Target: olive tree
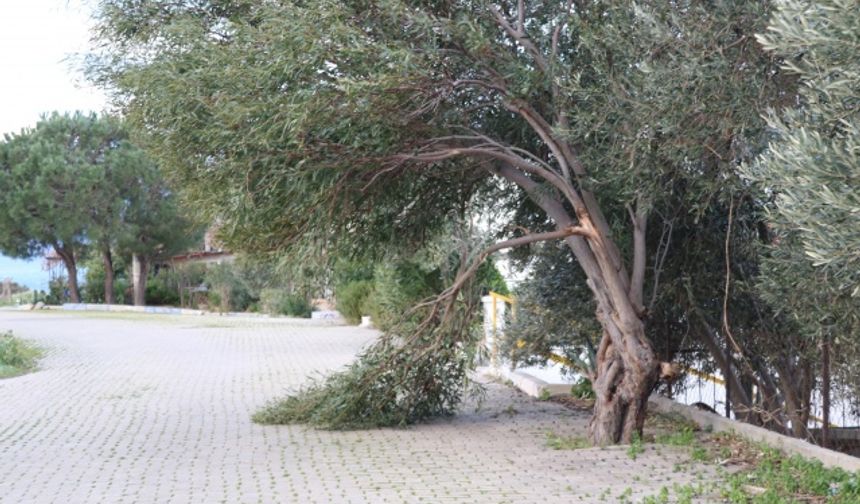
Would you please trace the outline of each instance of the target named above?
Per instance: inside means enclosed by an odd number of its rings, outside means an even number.
[[[762,294],[798,325],[811,347],[820,348],[825,414],[825,432],[828,423],[831,347],[835,348],[833,360],[848,384],[859,390],[855,369],[860,347],[856,334],[860,324],[860,211],[860,60],[858,56],[858,37],[860,33],[860,4],[855,0],[831,0],[816,2],[786,0],[779,3],[766,31],[758,37],[765,47],[783,58],[785,71],[796,76],[800,83],[796,108],[768,115],[773,138],[768,150],[755,162],[745,168],[745,175],[769,196],[769,223],[774,235],[766,252],[763,275],[759,282]]]
[[[595,353],[595,410],[589,433],[596,444],[628,441],[642,429],[647,399],[660,377],[661,363],[646,333],[648,313],[644,287],[659,275],[646,239],[648,223],[662,218],[652,213],[665,195],[683,190],[688,208],[725,194],[719,189],[738,162],[755,152],[761,102],[776,95],[778,74],[752,38],[767,10],[767,2],[683,3],[472,1],[183,2],[151,0],[104,0],[100,13],[101,52],[91,60],[93,77],[109,86],[154,154],[209,217],[227,223],[222,232],[231,246],[248,250],[294,249],[308,245],[399,246],[416,241],[466,213],[497,205],[532,208],[534,227],[501,227],[499,241],[462,257],[460,274],[435,301],[449,308],[484,258],[500,250],[550,240],[563,242],[583,273],[600,330]],[[435,354],[430,348],[413,349],[413,362]],[[450,340],[429,337],[427,344],[457,348]],[[440,373],[445,366],[427,366]]]

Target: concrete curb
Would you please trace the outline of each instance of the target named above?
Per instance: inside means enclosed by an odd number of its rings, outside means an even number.
[[[57,309],[64,311],[109,312],[157,314],[168,315],[193,316],[225,317],[232,319],[263,320],[277,322],[298,323],[302,325],[347,325],[342,317],[313,317],[309,319],[290,317],[282,317],[259,314],[235,312],[227,312],[223,313],[200,310],[160,306],[140,306],[109,304],[73,303],[65,303]]]
[[[860,458],[820,447],[802,440],[779,434],[760,427],[733,420],[690,406],[678,403],[665,397],[655,395],[650,398],[649,402],[658,412],[679,414],[705,428],[709,428],[717,432],[731,432],[753,441],[761,442],[789,453],[801,455],[805,457],[818,460],[828,467],[839,467],[848,471],[860,471]]]
[[[547,393],[553,395],[570,393],[571,389],[571,384],[552,384],[524,372],[512,370],[506,367],[495,368],[493,367],[479,367],[476,371],[480,374],[492,378],[509,380],[520,390],[530,396],[538,398]]]

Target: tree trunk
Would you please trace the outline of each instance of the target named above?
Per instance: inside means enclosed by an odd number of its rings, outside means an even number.
[[[778,368],[780,375],[779,383],[785,400],[786,415],[791,423],[790,434],[795,437],[808,440],[812,440],[808,427],[809,411],[812,383],[812,376],[811,367],[808,362],[797,362],[789,357],[784,357]]]
[[[56,252],[62,259],[67,272],[67,283],[69,291],[69,295],[71,303],[80,303],[81,301],[80,292],[77,279],[77,271],[74,250],[68,246],[60,246],[56,243],[53,245]]]
[[[593,383],[596,399],[589,434],[593,443],[603,445],[632,441],[636,434],[641,434],[644,423],[648,398],[659,378],[660,364],[645,334],[641,308],[645,247],[645,212],[631,213],[634,229],[634,248],[633,273],[628,276],[602,213],[591,195],[584,192],[583,200],[570,190],[567,197],[575,203],[576,217],[570,214],[559,199],[548,197],[546,191],[530,178],[503,164],[495,172],[524,189],[535,203],[543,209],[560,230],[576,226],[587,230],[586,236],[578,235],[566,237],[565,241],[585,273],[588,285],[597,303],[596,315],[603,329],[603,335],[597,357],[596,372]]]
[[[641,436],[645,418],[648,399],[659,378],[659,368],[656,357],[648,344],[642,345],[628,355],[623,356],[615,350],[611,337],[605,332],[597,356],[597,372],[593,387],[596,397],[593,415],[589,425],[589,436],[592,442],[598,445],[614,444],[619,442],[630,443],[636,435]],[[644,329],[640,324],[639,334],[629,334],[625,339],[630,340],[634,339],[644,342]]]
[[[102,255],[105,273],[104,290],[104,298],[106,304],[116,304],[116,299],[114,291],[114,272],[111,252],[109,247],[102,250]]]
[[[145,300],[146,284],[147,278],[148,264],[145,257],[133,254],[132,258],[133,258],[132,270],[133,276],[133,301],[135,306],[145,306]]]
[[[826,335],[822,343],[822,418],[821,445],[826,448],[830,448],[830,417],[831,395],[830,355],[830,342],[829,335]]]

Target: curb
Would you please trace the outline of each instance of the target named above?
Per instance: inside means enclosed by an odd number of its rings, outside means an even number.
[[[341,317],[330,316],[332,312],[325,312],[323,317],[302,318],[270,316],[271,315],[236,312],[227,312],[223,313],[200,310],[160,306],[139,306],[111,304],[71,303],[65,303],[57,308],[62,311],[83,312],[137,313],[188,316],[197,316],[224,317],[232,319],[261,320],[277,322],[299,323],[303,325],[320,325],[325,326],[346,325],[345,320]]]
[[[700,410],[692,406],[681,404],[662,396],[652,395],[648,402],[656,411],[679,414],[705,428],[709,428],[716,432],[731,432],[753,441],[761,442],[789,453],[801,455],[805,457],[818,460],[826,467],[837,467],[850,471],[860,471],[860,459],[843,453],[827,449],[800,439],[787,436],[753,425],[725,418],[710,412]]]
[[[506,380],[510,380],[519,390],[532,397],[539,398],[547,393],[551,395],[571,393],[571,384],[552,384],[521,371],[511,370],[506,367],[495,368],[493,367],[480,367],[475,370],[480,374],[488,377]]]

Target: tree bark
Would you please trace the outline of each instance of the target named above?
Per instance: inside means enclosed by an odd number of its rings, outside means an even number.
[[[822,418],[821,445],[827,449],[830,445],[830,417],[831,395],[830,355],[830,342],[829,335],[826,335],[822,343]]]
[[[547,195],[537,183],[511,167],[503,166],[495,172],[522,187],[547,214],[559,230],[577,227],[587,229],[586,234],[569,236],[565,240],[586,275],[588,284],[597,302],[596,316],[603,328],[603,335],[597,356],[596,371],[593,387],[596,397],[593,416],[589,428],[589,435],[593,443],[602,445],[633,441],[634,435],[641,435],[645,417],[647,401],[659,378],[660,363],[646,336],[640,307],[641,293],[630,291],[631,284],[639,284],[638,278],[628,278],[610,236],[606,235],[603,226],[595,226],[591,218],[592,212],[580,205],[575,218],[569,214],[560,200]],[[644,229],[644,216],[634,228]],[[636,254],[645,254],[644,247],[637,247]],[[593,212],[602,219],[599,209]]]
[[[146,258],[137,254],[133,254],[133,262],[132,266],[133,272],[133,301],[135,306],[145,306],[145,301],[146,285],[148,269],[148,264]]]
[[[105,271],[104,292],[105,304],[116,304],[116,299],[114,289],[114,272],[113,268],[112,255],[109,247],[102,250],[102,257]]]
[[[647,401],[659,378],[659,365],[653,351],[649,344],[639,345],[634,351],[624,355],[616,351],[610,335],[605,331],[597,356],[597,371],[593,387],[596,397],[593,415],[589,425],[589,436],[592,442],[598,445],[614,444],[619,442],[630,443],[637,435],[641,437],[646,413]],[[644,328],[641,324],[623,337],[625,341],[638,340],[644,344]]]
[[[67,283],[69,291],[69,295],[71,303],[80,303],[81,298],[77,278],[77,271],[74,250],[69,246],[61,246],[57,243],[53,244],[55,250],[62,260],[67,272]]]
[[[795,437],[808,440],[812,440],[808,427],[812,380],[811,367],[808,362],[796,362],[791,358],[786,356],[781,359],[778,369],[780,374],[779,382],[785,401],[786,415],[791,423],[790,434]]]

